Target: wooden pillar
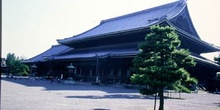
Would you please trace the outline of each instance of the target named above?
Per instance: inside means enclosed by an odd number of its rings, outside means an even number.
[[[92,77],[92,68],[90,68],[89,71],[89,76]]]
[[[127,70],[126,79],[125,78],[125,83],[129,83],[126,81],[129,81],[131,73],[131,71],[129,70]]]
[[[114,70],[112,68],[110,71],[110,77],[113,77],[114,75]]]
[[[127,70],[126,78],[127,77],[128,78],[129,76],[129,79],[131,74],[130,70]]]
[[[117,81],[117,83],[120,84],[121,82],[121,80],[122,76],[121,78],[122,74],[122,69],[120,67],[118,70]]]
[[[96,56],[96,76],[99,76],[99,70],[98,72],[99,68],[99,58],[97,54]]]
[[[94,82],[99,83],[99,58],[97,54],[96,55],[96,81]]]
[[[118,77],[120,78],[122,74],[122,69],[120,67],[118,70]]]
[[[78,68],[80,69],[80,73],[78,74],[82,75],[82,68]]]

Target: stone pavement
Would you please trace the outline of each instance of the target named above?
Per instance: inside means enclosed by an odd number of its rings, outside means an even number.
[[[26,78],[18,79],[10,79],[2,78],[1,81],[1,110],[153,110],[154,97],[150,96],[143,96],[138,93],[138,90],[119,87],[103,86],[91,85],[87,83],[79,83],[79,82],[74,85],[66,85],[61,83],[59,84],[57,83],[51,84],[50,81],[45,80],[37,81],[32,81]],[[174,93],[172,95],[173,98],[169,98],[165,99],[165,110],[220,110],[220,95],[218,94],[203,93],[193,94],[195,93],[189,94],[181,93],[181,99],[178,99],[179,95]],[[159,99],[156,104],[159,105]]]

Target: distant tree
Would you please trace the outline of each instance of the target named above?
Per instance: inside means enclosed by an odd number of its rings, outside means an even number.
[[[217,64],[218,63],[220,66],[220,54],[216,57],[214,57],[214,62],[215,60]]]
[[[6,62],[7,66],[8,66],[10,71],[8,72],[14,75],[15,74],[23,74],[21,75],[25,74],[28,74],[29,69],[28,66],[20,62],[24,59],[20,59],[19,57],[16,57],[14,53],[8,53],[7,55]]]
[[[179,49],[180,44],[180,40],[179,40],[174,28],[168,26],[164,27],[157,25],[150,27],[151,31],[151,32],[145,36],[145,42],[139,44],[139,48],[140,52],[134,59],[133,62],[133,66],[131,69],[134,73],[131,77],[131,79],[132,83],[141,85],[140,86],[140,93],[144,95],[157,94],[159,95],[160,99],[160,103],[159,110],[164,110],[164,89],[168,87],[180,91],[190,92],[189,88],[190,84],[196,84],[197,82],[196,78],[191,78],[189,73],[186,70],[186,68],[195,66],[196,63],[194,62],[193,58],[189,56],[190,54],[189,50]]]

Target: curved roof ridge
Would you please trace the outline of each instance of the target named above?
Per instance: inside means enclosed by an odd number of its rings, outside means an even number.
[[[67,38],[61,39],[57,39],[57,43],[58,41],[60,44],[60,40],[62,43],[63,40],[73,39],[71,38],[76,37],[84,34],[90,31],[96,29],[94,28],[98,28],[101,24],[102,23],[99,24],[94,27],[90,29],[88,29],[88,30],[78,34],[72,36]],[[66,41],[64,41],[64,42],[65,42]]]
[[[168,11],[166,12],[168,13],[175,8],[178,4],[183,3],[185,4],[186,2],[186,0],[178,0],[170,3],[168,3],[161,5],[159,5],[146,9],[136,12],[133,12],[129,14],[122,15],[117,17],[110,18],[105,20],[102,20],[100,24],[113,21],[115,20],[122,19],[128,17],[129,17],[140,14],[149,12],[150,11],[157,9],[162,8],[166,6],[172,6],[172,8]]]
[[[146,27],[160,21],[164,19],[173,18],[174,15],[180,11],[185,7],[186,3],[186,1],[184,0],[177,0],[177,1],[169,3],[163,5],[159,5],[152,8],[146,9],[141,11],[135,12],[121,16],[101,21],[102,22],[98,25],[82,33],[68,38],[60,39],[56,40],[61,44],[66,45],[68,45],[74,41],[78,41],[84,39],[89,39],[95,37],[93,36],[97,36],[107,34],[114,32],[119,32]]]
[[[176,15],[170,16],[172,18],[168,18],[171,19],[177,16],[184,10],[187,5],[186,0],[180,0],[181,2],[177,4],[172,8],[168,11],[167,12],[165,15],[166,15],[171,11],[175,9],[175,7],[179,6],[177,5],[182,5],[182,9],[178,12],[174,14]]]

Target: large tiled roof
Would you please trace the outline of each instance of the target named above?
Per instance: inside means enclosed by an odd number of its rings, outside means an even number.
[[[82,49],[73,49],[70,51],[66,52],[66,53],[59,56],[54,56],[54,59],[52,60],[71,60],[88,59],[93,59],[98,57],[99,58],[123,58],[132,57],[136,56],[139,52],[138,46],[137,48],[138,43],[129,43],[127,44],[110,45],[103,47],[94,47]],[[216,69],[220,69],[220,65],[219,65],[214,62],[203,57],[198,54],[192,52],[190,56],[194,58],[197,63],[204,64]]]
[[[104,20],[97,26],[81,34],[68,38],[57,40],[61,45],[53,46],[48,50],[28,60],[23,62],[29,63],[34,62],[45,61],[45,58],[50,58],[53,60],[61,60],[80,59],[84,59],[99,57],[99,58],[112,57],[126,57],[135,56],[139,52],[138,49],[137,43],[134,42],[129,44],[115,44],[96,47],[88,47],[73,49],[69,47],[71,43],[96,38],[102,37],[106,35],[112,34],[121,33],[132,31],[145,29],[152,25],[157,24],[164,22],[164,21],[170,25],[175,27],[177,29],[178,33],[182,35],[183,42],[187,45],[193,44],[193,48],[203,50],[197,52],[197,54],[205,52],[212,52],[220,50],[220,48],[207,43],[201,40],[193,26],[191,19],[188,12],[187,6],[185,0],[181,0],[174,2],[160,6],[141,11],[110,19]],[[202,63],[206,62],[210,64],[213,63],[206,61],[207,59],[202,58],[198,55],[192,55],[197,59],[195,60],[202,62]]]
[[[126,44],[110,45],[106,46],[94,47],[79,49],[73,49],[73,50],[59,56],[55,56],[54,59],[55,60],[59,60],[82,59],[87,58],[85,59],[100,57],[98,58],[115,57],[119,57],[123,56],[124,58],[127,57],[135,56],[139,51],[138,48],[138,43],[128,43],[130,44]]]
[[[114,18],[110,19],[104,20],[97,26],[87,31],[75,36],[68,38],[62,39],[58,39],[57,41],[62,44],[68,44],[75,41],[84,40],[92,38],[99,36],[103,36],[109,34],[118,33],[126,31],[137,30],[139,29],[148,27],[154,24],[160,23],[161,22],[165,19],[171,19],[178,15],[186,6],[186,4],[185,0],[180,0],[175,2],[152,8],[137,12]]]
[[[21,61],[24,63],[29,63],[38,62],[42,62],[48,60],[52,60],[52,58],[53,56],[61,54],[66,52],[72,49],[73,48],[67,47],[69,46],[59,45],[53,45],[51,48],[40,54],[27,60]]]

